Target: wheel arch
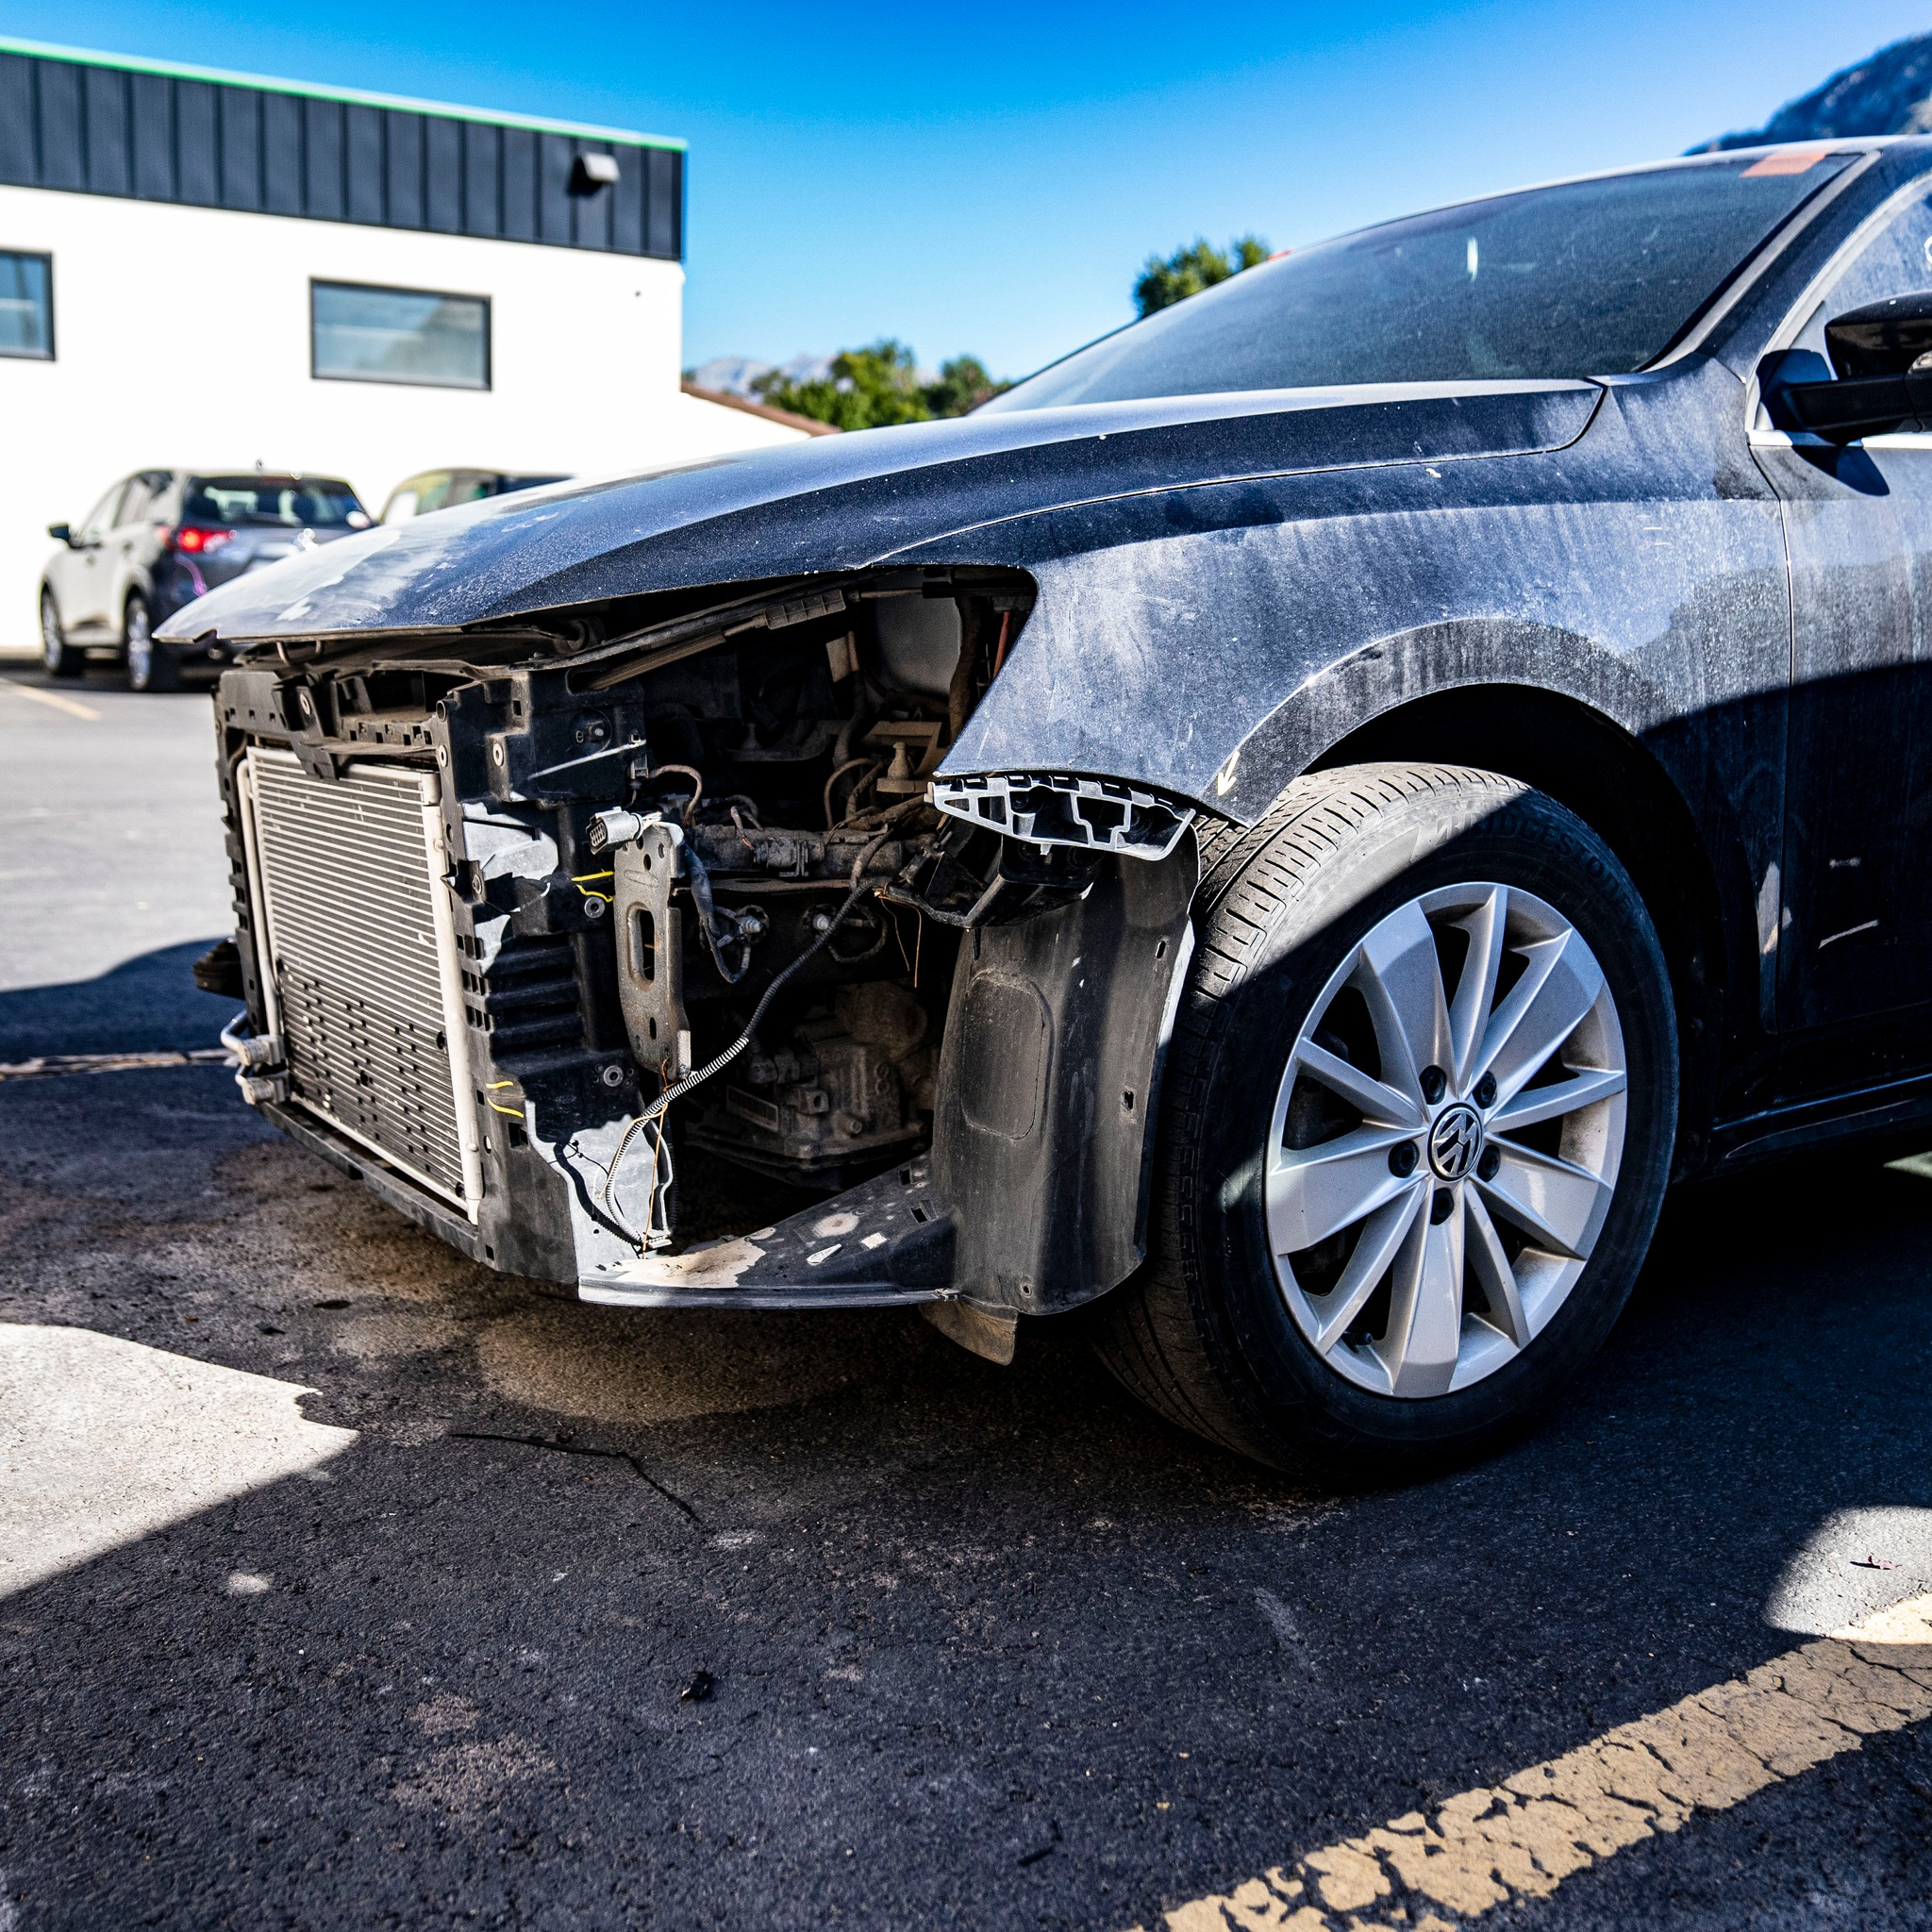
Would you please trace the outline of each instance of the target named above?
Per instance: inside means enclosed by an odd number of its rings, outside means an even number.
[[[1552,796],[1592,826],[1627,870],[1652,917],[1670,971],[1678,1021],[1682,1072],[1677,1173],[1687,1173],[1702,1162],[1717,1106],[1723,1036],[1751,1000],[1733,996],[1740,974],[1737,918],[1727,919],[1718,864],[1689,801],[1652,750],[1617,722],[1569,695],[1526,684],[1483,683],[1435,691],[1397,705],[1340,738],[1308,765],[1311,772],[1357,763],[1421,759],[1471,765],[1519,779]]]

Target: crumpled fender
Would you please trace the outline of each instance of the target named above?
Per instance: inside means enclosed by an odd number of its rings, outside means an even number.
[[[907,553],[917,563],[991,557],[1032,573],[1040,598],[1007,663],[940,770],[944,776],[1045,767],[1129,779],[1249,824],[1329,745],[1396,704],[1460,684],[1518,682],[1564,692],[1641,739],[1662,721],[1707,716],[1785,690],[1789,613],[1780,510],[1742,451],[1737,380],[1716,364],[1697,363],[1614,387],[1585,435],[1562,450],[1461,461],[1440,458],[1173,489],[1103,506],[1073,506]],[[1694,750],[1680,777],[1690,802],[1709,782]]]

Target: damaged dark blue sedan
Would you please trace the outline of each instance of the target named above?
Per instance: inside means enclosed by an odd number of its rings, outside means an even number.
[[[203,969],[247,998],[243,1091],[289,1134],[476,1259],[630,1308],[922,1305],[956,1341],[1008,1360],[1021,1322],[1083,1308],[1108,1366],[1171,1420],[1269,1463],[1313,1455],[1359,1473],[1422,1468],[1493,1442],[1550,1401],[1617,1320],[1673,1180],[1919,1125],[1932,1109],[1932,141],[1715,155],[1507,194],[1375,227],[1274,261],[1077,352],[962,421],[867,432],[617,481],[546,489],[366,533],[214,591],[162,633],[233,656],[216,699],[240,929]],[[679,1173],[721,1159],[814,1206],[704,1243],[679,1230]]]

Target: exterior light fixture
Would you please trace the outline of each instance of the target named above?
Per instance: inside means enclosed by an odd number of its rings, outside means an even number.
[[[590,196],[608,187],[614,187],[620,179],[619,164],[616,156],[604,153],[579,154],[574,160],[568,192],[575,196]]]

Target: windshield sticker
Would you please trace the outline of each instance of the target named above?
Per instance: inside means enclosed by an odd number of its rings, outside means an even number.
[[[1770,155],[1743,171],[1742,178],[1803,174],[1826,158],[1831,151],[1827,147]]]

